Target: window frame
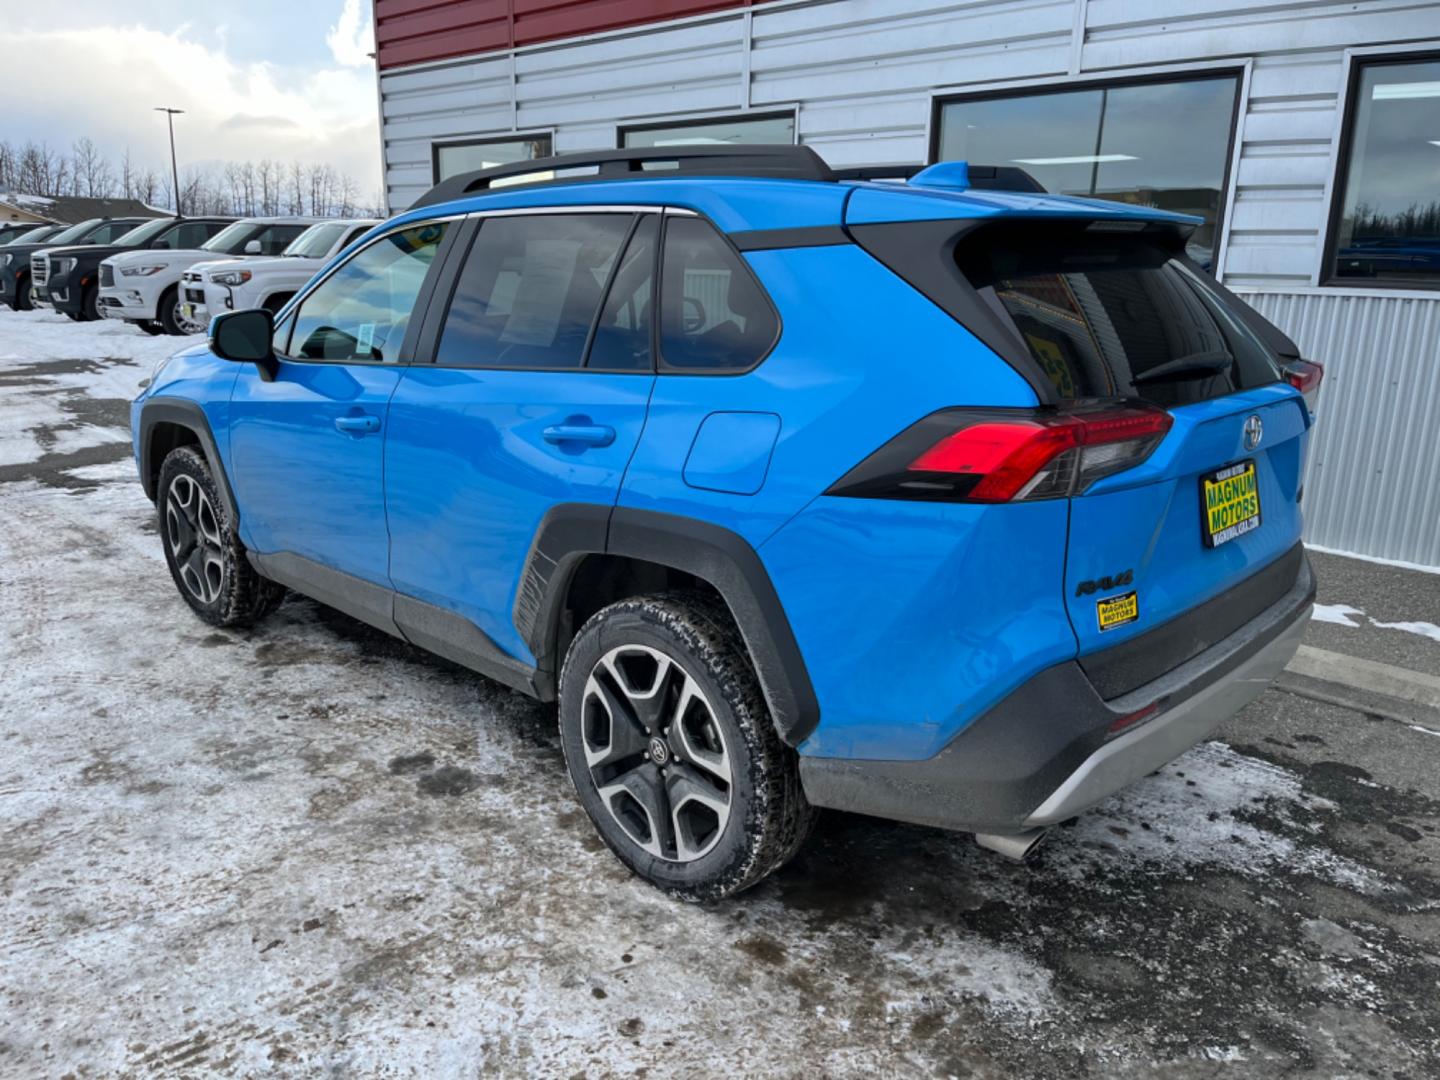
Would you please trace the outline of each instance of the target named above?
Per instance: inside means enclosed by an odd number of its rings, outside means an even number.
[[[616,149],[630,149],[625,140],[627,135],[633,132],[657,131],[669,128],[703,126],[713,124],[717,126],[739,120],[756,121],[787,119],[792,123],[792,145],[800,145],[800,133],[798,109],[794,107],[785,108],[754,110],[744,110],[733,112],[667,117],[663,119],[617,124],[615,140]],[[635,149],[649,149],[642,146]]]
[[[516,142],[544,140],[549,148],[546,157],[555,155],[555,130],[551,128],[525,132],[515,132],[476,138],[444,139],[431,141],[431,180],[432,186],[443,182],[440,173],[440,154],[442,149],[464,148]]]
[[[1336,274],[1339,234],[1349,176],[1350,158],[1354,143],[1356,115],[1360,104],[1358,90],[1364,67],[1440,61],[1440,47],[1404,50],[1364,49],[1347,50],[1345,57],[1347,68],[1343,85],[1343,97],[1337,109],[1338,130],[1333,140],[1333,158],[1326,195],[1328,202],[1320,264],[1312,285],[1325,290],[1356,290],[1367,292],[1409,293],[1432,297],[1440,292],[1440,277],[1432,283],[1405,281],[1379,281],[1356,277],[1343,277]]]
[[[1251,61],[1223,63],[1200,62],[1162,66],[1115,75],[1080,78],[1071,75],[991,84],[975,90],[939,91],[932,94],[926,136],[926,162],[930,164],[938,163],[942,134],[942,119],[945,106],[959,103],[1032,97],[1074,92],[1231,78],[1236,79],[1236,91],[1231,113],[1215,222],[1215,237],[1212,276],[1220,279],[1224,271],[1233,205],[1233,184],[1238,168],[1240,125],[1249,96]]]
[[[447,228],[419,291],[406,334],[401,344],[401,352],[407,356],[392,362],[357,359],[331,359],[294,356],[291,350],[298,313],[311,295],[332,277],[365,251],[396,233],[430,225],[464,221],[467,215],[455,214],[398,223],[376,235],[345,258],[315,277],[287,303],[285,316],[274,325],[276,334],[285,323],[284,349],[275,348],[272,333],[272,347],[278,359],[297,364],[337,365],[362,364],[368,366],[407,366],[424,361],[415,355],[421,339],[421,333],[430,316],[430,308],[437,285],[454,248],[459,228]]]

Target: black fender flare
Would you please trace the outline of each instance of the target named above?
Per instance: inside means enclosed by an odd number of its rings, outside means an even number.
[[[138,461],[141,482],[147,496],[153,503],[157,497],[154,480],[161,462],[154,461],[153,434],[157,424],[170,422],[194,432],[207,461],[233,527],[238,528],[239,519],[238,508],[207,416],[199,403],[183,398],[157,396],[147,400],[142,407],[139,420]]]
[[[527,558],[513,610],[514,626],[536,657],[538,670],[554,673],[558,667],[558,631],[573,574],[586,555],[603,554],[628,557],[661,565],[693,575],[714,587],[730,609],[751,656],[778,733],[789,746],[797,746],[815,730],[819,721],[819,706],[804,660],[781,602],[756,551],[743,537],[721,526],[688,517],[638,509],[581,504],[561,504],[551,508],[540,523]]]

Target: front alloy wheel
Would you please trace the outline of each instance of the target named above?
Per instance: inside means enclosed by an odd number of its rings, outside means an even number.
[[[171,481],[165,504],[165,538],[182,584],[201,604],[211,605],[222,594],[225,577],[225,564],[220,527],[209,498],[191,475],[179,474]]]
[[[610,650],[592,667],[584,692],[582,735],[587,765],[601,801],[614,821],[639,848],[658,858],[684,863],[694,861],[712,851],[729,820],[733,782],[730,757],[712,706],[700,686],[680,664],[655,648],[633,643]]]

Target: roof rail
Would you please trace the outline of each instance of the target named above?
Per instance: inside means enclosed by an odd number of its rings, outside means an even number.
[[[699,175],[761,177],[833,181],[836,175],[812,148],[803,145],[701,144],[577,152],[505,164],[458,175],[442,180],[412,205],[412,209],[445,202],[489,190],[497,180],[582,169],[597,170],[574,176],[540,177],[533,181],[519,180],[515,183],[554,183]]]
[[[997,190],[1045,193],[1046,189],[1026,170],[1013,166],[992,166],[971,164],[963,160],[925,165],[890,165],[835,169],[835,178],[842,181],[905,180],[919,187],[983,190]]]

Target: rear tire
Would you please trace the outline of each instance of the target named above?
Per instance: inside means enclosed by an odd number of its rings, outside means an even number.
[[[286,592],[283,587],[260,576],[250,564],[204,456],[194,446],[183,446],[169,453],[161,466],[156,499],[159,529],[170,573],[183,599],[200,618],[215,626],[244,626],[262,619],[278,607]]]
[[[722,601],[700,593],[672,593],[623,600],[598,612],[579,631],[567,652],[560,680],[560,730],[565,759],[578,796],[605,843],[628,868],[672,896],[694,902],[718,900],[751,887],[791,858],[807,838],[816,814],[801,791],[797,754],[778,737],[742,639]]]

